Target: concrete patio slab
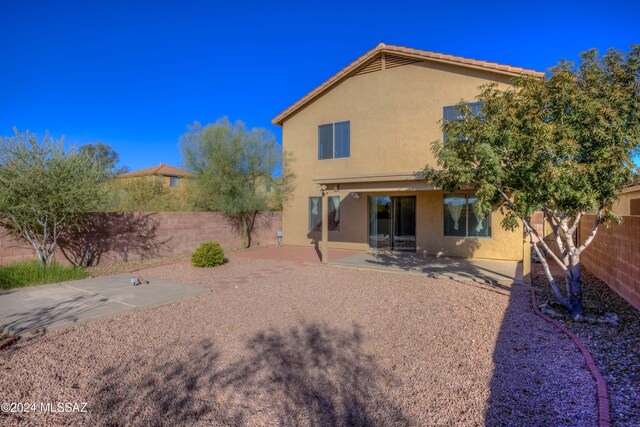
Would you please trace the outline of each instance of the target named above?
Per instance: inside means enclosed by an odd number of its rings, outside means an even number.
[[[321,264],[321,255],[317,248],[310,246],[292,246],[286,245],[284,246],[273,246],[253,249],[242,251],[232,252],[229,256],[243,258],[293,262],[308,264]],[[359,253],[359,251],[340,249],[336,249],[330,248],[329,255],[331,260],[335,260],[350,256]]]
[[[380,270],[390,272],[399,272],[419,274],[424,274],[434,278],[449,278],[455,280],[461,280],[503,284],[522,283],[522,263],[517,261],[511,261],[441,257],[411,253],[372,253],[360,252],[329,262],[333,266]]]
[[[92,278],[55,284],[8,290],[0,292],[0,325],[7,331],[14,334],[37,333],[90,320],[134,310],[156,306],[195,296],[211,290],[201,286],[182,284],[154,277],[144,277],[151,283],[147,285],[132,286],[129,273]]]

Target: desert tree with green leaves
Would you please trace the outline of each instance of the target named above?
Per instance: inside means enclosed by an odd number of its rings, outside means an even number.
[[[551,68],[548,79],[522,75],[514,79],[511,87],[502,91],[494,84],[483,86],[477,99],[482,103],[481,113],[474,115],[469,105],[462,102],[458,105],[459,117],[442,124],[446,140],[433,142],[433,149],[439,167],[425,167],[425,178],[437,183],[446,191],[453,191],[467,184],[475,185],[478,198],[475,208],[480,216],[498,208],[505,214],[501,227],[514,231],[521,222],[532,243],[538,241],[533,247],[541,261],[547,278],[556,297],[574,319],[583,317],[583,303],[580,256],[593,240],[600,227],[612,221],[619,222],[620,218],[610,210],[617,198],[616,192],[626,185],[638,171],[634,161],[640,142],[640,45],[633,45],[627,53],[611,49],[601,56],[595,48],[582,53],[579,65],[564,60]],[[558,250],[553,251],[530,223],[532,212],[542,209],[550,225]],[[590,213],[595,215],[589,233],[578,243],[576,236],[582,217]],[[543,252],[564,271],[564,291],[552,274]]]
[[[79,225],[82,213],[99,210],[102,206],[104,192],[103,183],[106,178],[105,169],[98,163],[91,160],[89,156],[74,150],[65,150],[63,140],[56,141],[47,135],[40,141],[31,132],[21,133],[14,129],[15,136],[0,137],[0,222],[19,238],[23,239],[33,247],[41,264],[47,266],[51,264],[56,249],[62,236]]]
[[[129,172],[129,168],[126,166],[116,167],[116,166],[120,159],[119,155],[110,145],[100,141],[94,143],[91,142],[81,145],[78,150],[79,152],[88,156],[95,162],[99,163],[109,175],[116,176]]]
[[[251,234],[258,213],[276,208],[283,203],[291,189],[293,175],[290,171],[289,164],[292,160],[290,156],[282,153],[274,134],[263,128],[247,129],[244,123],[240,121],[232,123],[225,117],[212,124],[202,126],[199,122],[194,123],[182,137],[180,143],[185,166],[196,174],[191,180],[192,190],[195,205],[200,209],[223,212],[241,229],[244,247],[249,247],[251,243]],[[278,168],[282,172],[277,175]]]

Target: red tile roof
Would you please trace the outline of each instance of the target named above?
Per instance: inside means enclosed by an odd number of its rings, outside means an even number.
[[[189,171],[170,165],[161,163],[158,165],[151,167],[129,172],[118,176],[120,177],[124,177],[147,176],[158,175],[178,177],[184,177],[193,175]]]
[[[273,124],[280,125],[292,114],[329,88],[336,84],[343,79],[349,76],[359,68],[363,64],[379,54],[388,53],[415,59],[449,63],[467,67],[485,69],[499,73],[511,75],[515,76],[524,74],[542,78],[546,74],[543,72],[513,66],[439,53],[380,43],[380,44],[360,57],[288,108],[272,120]]]

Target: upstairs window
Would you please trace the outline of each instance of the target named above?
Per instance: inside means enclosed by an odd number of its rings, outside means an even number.
[[[457,105],[447,106],[443,107],[443,124],[453,120],[462,120],[462,117]],[[478,116],[482,108],[483,104],[482,102],[473,102],[468,104],[470,107],[472,116]],[[446,141],[446,133],[443,133],[443,141]]]
[[[339,122],[321,125],[318,128],[318,159],[321,160],[325,159],[342,158],[350,157],[350,123],[348,120],[343,122]]]
[[[170,182],[170,187],[179,187],[181,183],[180,178],[178,177],[170,177],[169,184]]]

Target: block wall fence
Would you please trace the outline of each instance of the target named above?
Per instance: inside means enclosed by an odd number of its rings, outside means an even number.
[[[640,216],[624,216],[621,224],[614,224],[606,228],[601,226],[598,231],[593,241],[581,255],[581,263],[587,270],[605,282],[616,292],[631,304],[640,310]],[[579,236],[581,244],[591,232],[594,221],[594,215],[582,216]]]
[[[149,258],[190,253],[200,244],[207,241],[218,241],[226,251],[243,247],[241,233],[236,224],[220,213],[212,212],[132,212],[130,213],[101,213],[87,215],[87,228],[90,232],[74,233],[70,238],[60,242],[61,250],[56,251],[55,260],[61,263],[77,262],[92,257],[92,264],[105,264]],[[281,212],[266,212],[258,214],[255,220],[251,243],[252,247],[275,245],[277,231],[281,229]],[[23,260],[35,259],[35,253],[29,245],[10,236],[7,230],[0,229],[0,265]]]

